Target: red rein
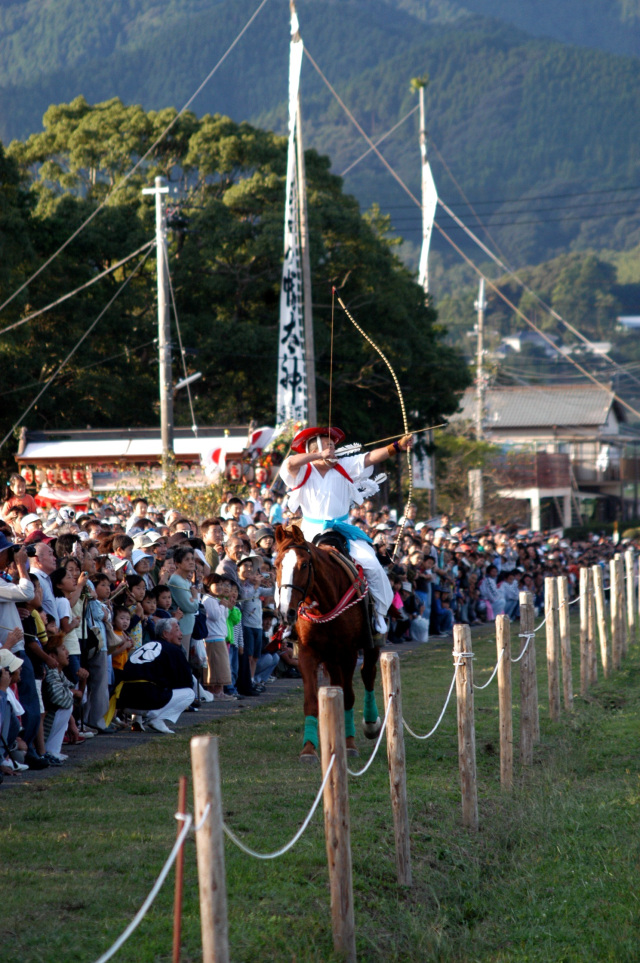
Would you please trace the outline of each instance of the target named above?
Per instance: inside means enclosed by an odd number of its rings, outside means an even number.
[[[349,588],[345,594],[331,611],[325,614],[311,612],[318,603],[314,602],[308,605],[302,602],[297,613],[299,618],[309,622],[319,624],[333,620],[362,599],[368,591],[368,584],[361,566],[357,565],[358,578]]]

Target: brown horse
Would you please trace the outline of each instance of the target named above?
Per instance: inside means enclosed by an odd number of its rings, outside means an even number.
[[[365,735],[373,740],[382,728],[373,690],[380,649],[371,643],[367,597],[348,599],[344,604],[344,610],[333,614],[349,591],[354,581],[336,555],[336,549],[308,544],[298,526],[285,527],[278,525],[275,530],[277,551],[275,562],[277,576],[276,605],[281,615],[291,624],[295,623],[299,644],[299,667],[303,678],[305,725],[301,760],[316,760],[318,744],[318,666],[323,663],[333,685],[343,687],[347,754],[358,755],[355,740],[353,675],[357,664],[358,650],[363,648],[364,658],[361,674],[365,688],[363,727]]]

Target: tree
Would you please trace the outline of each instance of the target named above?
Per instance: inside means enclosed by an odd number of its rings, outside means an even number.
[[[225,117],[184,114],[121,190],[112,190],[177,114],[172,110],[148,113],[114,99],[94,106],[79,98],[46,111],[43,132],[9,146],[10,159],[30,190],[29,240],[40,264],[106,199],[106,205],[89,225],[4,314],[5,322],[18,318],[88,280],[153,237],[153,205],[140,191],[159,173],[167,177],[176,204],[171,220],[170,266],[186,357],[204,374],[194,398],[198,423],[273,422],[277,361],[278,304],[281,268],[286,139]],[[329,159],[309,150],[306,154],[320,412],[328,417],[329,381],[333,381],[332,417],[364,440],[401,430],[400,411],[393,382],[384,364],[339,310],[331,317],[331,286],[337,284],[364,328],[388,355],[406,392],[407,407],[417,428],[455,410],[458,396],[469,376],[456,351],[445,345],[433,311],[425,306],[421,290],[396,255],[387,220],[375,210],[363,217],[354,198],[342,193],[341,180],[330,173]],[[29,426],[148,425],[158,422],[155,356],[155,296],[154,257],[149,259],[25,422]],[[8,383],[11,368],[19,372],[15,408],[2,411],[2,426],[10,425],[24,402],[51,373],[107,303],[132,268],[127,266],[50,312],[0,338],[0,360]],[[185,402],[178,399],[176,423],[191,424]],[[334,325],[333,375],[331,380],[330,339]],[[9,283],[0,290],[1,298],[12,292]]]

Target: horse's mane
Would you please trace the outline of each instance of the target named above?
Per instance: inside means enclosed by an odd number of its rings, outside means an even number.
[[[285,526],[277,524],[275,531],[277,550],[277,554],[281,554],[289,548],[297,545],[301,547],[304,546],[311,547],[306,541],[300,527],[291,523]]]

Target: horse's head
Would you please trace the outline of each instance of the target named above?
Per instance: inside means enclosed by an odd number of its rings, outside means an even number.
[[[275,560],[276,576],[275,602],[277,609],[288,624],[293,624],[297,618],[298,607],[308,594],[313,582],[313,571],[311,550],[299,527],[294,525],[287,528],[277,524],[275,531],[277,552]]]

